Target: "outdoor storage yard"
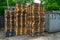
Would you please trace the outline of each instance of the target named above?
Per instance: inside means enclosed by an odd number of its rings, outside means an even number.
[[[57,0],[4,0],[6,1],[2,0],[0,2],[1,3],[0,6],[0,40],[60,40],[60,1],[59,0],[55,1]]]
[[[24,35],[22,36],[18,36],[8,37],[4,37],[3,33],[1,36],[0,34],[0,40],[60,40],[60,32],[56,33],[47,34],[46,32],[44,36],[39,36],[33,37]]]

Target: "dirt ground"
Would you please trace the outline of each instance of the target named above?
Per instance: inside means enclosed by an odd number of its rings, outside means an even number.
[[[0,40],[60,40],[60,32],[56,33],[48,34],[47,33],[43,36],[37,36],[33,37],[24,35],[20,36],[9,37],[5,37],[4,32],[0,32]]]

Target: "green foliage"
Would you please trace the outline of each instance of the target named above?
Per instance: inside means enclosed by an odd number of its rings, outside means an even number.
[[[10,6],[15,6],[16,3],[21,3],[25,4],[28,3],[32,3],[34,1],[32,0],[8,0],[9,7]],[[7,9],[7,0],[0,0],[0,15],[3,16],[4,15],[4,11],[6,7]]]
[[[48,10],[52,11],[53,10],[60,10],[60,8],[59,3],[60,5],[59,0],[48,0],[48,2],[44,5],[46,12]]]
[[[46,11],[48,10],[52,11],[53,10],[60,10],[60,0],[40,0],[42,4],[43,1],[45,1],[45,2],[44,6]],[[9,7],[10,6],[15,6],[16,3],[23,3],[24,4],[29,3],[33,3],[34,0],[8,0]],[[4,13],[5,8],[7,8],[7,0],[0,0],[0,15],[3,15]]]
[[[31,3],[35,0],[20,0],[20,3],[24,4],[29,3]]]
[[[4,10],[6,7],[6,0],[0,0],[0,16],[3,16],[4,14]]]
[[[58,4],[56,3],[49,3],[45,5],[45,9],[48,10],[60,10]]]
[[[0,6],[0,16],[4,16],[4,11],[6,7],[7,6]]]

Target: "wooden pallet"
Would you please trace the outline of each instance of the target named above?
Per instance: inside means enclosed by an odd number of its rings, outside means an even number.
[[[38,35],[44,33],[44,26],[45,22],[44,9],[43,5],[38,4],[34,3],[28,6],[25,4],[16,4],[15,9],[13,11],[9,10],[10,11],[6,10],[5,11],[5,30],[7,33],[8,29],[11,33],[13,29],[14,30],[16,34],[15,33],[16,37],[18,35],[33,35],[31,36]],[[8,19],[8,17],[9,17],[9,18]],[[14,25],[14,26],[13,27],[13,25]]]

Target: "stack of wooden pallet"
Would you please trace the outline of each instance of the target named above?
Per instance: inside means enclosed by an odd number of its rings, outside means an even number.
[[[45,18],[44,13],[44,9],[43,5],[42,5],[35,3],[30,4],[32,5],[20,4],[16,4],[15,9],[13,11],[9,10],[6,10],[5,13],[5,18],[6,22],[5,20],[5,25],[6,33],[8,31],[9,32],[10,30],[10,34],[12,32],[11,36],[13,34],[14,35],[23,35],[24,33],[24,35],[28,34],[34,36],[35,35],[39,35],[44,33],[44,27],[45,21],[44,20]],[[14,31],[14,34],[13,33]]]
[[[15,13],[16,17],[15,15],[16,19],[15,17],[16,23],[15,22],[16,26],[16,35],[20,35],[27,34],[27,28],[26,30],[27,24],[26,26],[27,22],[26,17],[27,17],[26,6],[25,4],[19,4],[21,5],[17,4],[16,3]]]
[[[13,35],[15,35],[15,30],[13,29],[15,29],[14,18],[14,13],[13,15],[14,12],[9,10],[5,10],[5,27],[6,35],[10,35],[9,36],[12,34]],[[13,33],[14,33],[14,34],[13,34]]]
[[[43,5],[37,4],[35,3],[30,5],[30,10],[29,8],[30,12],[29,11],[28,16],[29,14],[28,19],[29,17],[28,21],[30,32],[29,32],[32,36],[35,35],[39,35],[44,33],[44,24],[45,24],[44,20],[45,18],[44,13],[44,9]]]

